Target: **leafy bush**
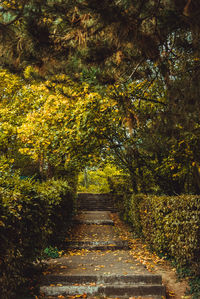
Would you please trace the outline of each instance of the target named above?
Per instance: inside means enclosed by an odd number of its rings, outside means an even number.
[[[40,259],[42,253],[49,243],[60,231],[61,227],[69,221],[73,211],[73,207],[74,195],[66,182],[61,180],[57,181],[53,180],[42,183],[41,184],[29,179],[25,180],[21,180],[17,175],[10,178],[0,177],[0,245],[0,292],[4,298],[12,298],[12,296],[20,285],[26,282],[26,269],[32,263]]]
[[[115,166],[111,164],[107,164],[89,168],[87,168],[82,172],[79,175],[78,190],[79,192],[98,193],[107,193],[111,191],[110,186],[111,188],[110,181],[111,180],[117,176],[122,176],[122,170],[120,170]]]
[[[121,217],[124,220],[129,223],[129,217],[128,212],[130,209],[130,199],[132,192],[131,194],[130,183],[130,179],[127,175],[123,174],[119,174],[121,175],[116,175],[108,177],[108,182],[111,196],[112,196],[116,210],[118,210],[119,213]]]
[[[158,251],[167,253],[171,257],[181,266],[190,265],[197,272],[199,271],[200,259],[200,249],[199,245],[200,239],[200,197],[193,195],[184,195],[180,196],[163,196],[159,197],[155,196],[144,196],[144,198],[140,205],[140,212],[142,231],[145,238],[154,249]]]
[[[140,194],[136,195],[130,195],[127,197],[126,195],[126,208],[124,218],[128,223],[132,225],[135,235],[141,235],[142,230],[141,219],[139,208],[139,205],[143,198],[144,197]]]
[[[110,191],[113,195],[113,196],[117,198],[118,197],[125,194],[129,193],[133,190],[130,188],[131,184],[129,176],[128,176],[124,174],[118,174],[120,175],[116,175],[110,176],[108,178],[108,182],[110,190]]]
[[[54,247],[50,246],[46,248],[45,247],[44,253],[47,257],[54,258],[58,258],[60,255],[58,250],[57,247]]]
[[[199,299],[200,297],[200,275],[197,276],[193,277],[192,277],[189,282],[190,290],[190,294],[194,295],[193,296],[193,299]]]
[[[195,195],[167,196],[157,196],[140,194],[134,195],[126,194],[121,198],[121,202],[123,218],[130,224],[135,232],[144,238],[146,242],[150,245],[152,249],[159,253],[167,255],[173,259],[179,267],[189,266],[197,276],[200,274],[200,205],[200,197]]]

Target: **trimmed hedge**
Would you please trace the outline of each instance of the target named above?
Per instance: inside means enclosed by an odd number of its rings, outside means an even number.
[[[9,178],[0,178],[0,292],[4,299],[12,298],[19,286],[26,282],[26,271],[30,264],[39,260],[46,246],[55,238],[62,228],[68,224],[73,212],[74,202],[74,194],[66,182],[61,180],[53,180],[41,183],[38,183],[31,180],[21,180],[16,176]]]
[[[142,231],[145,238],[156,251],[162,251],[174,259],[181,266],[191,266],[197,273],[200,269],[200,196],[184,195],[181,196],[173,196],[169,197],[165,196],[158,197],[150,196],[146,196],[140,205],[140,212]]]
[[[200,274],[200,196],[196,195],[166,196],[157,196],[140,194],[136,195],[123,195],[121,206],[123,207],[121,211],[124,218],[132,227],[136,234],[142,236],[152,249],[158,253],[166,254],[167,256],[172,258],[181,267],[189,266],[197,276]]]

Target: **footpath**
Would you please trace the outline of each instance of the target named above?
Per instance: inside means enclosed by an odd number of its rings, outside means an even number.
[[[131,252],[128,240],[121,235],[117,226],[113,220],[113,207],[111,199],[104,195],[99,195],[83,194],[79,196],[78,205],[78,213],[74,220],[74,225],[70,235],[65,244],[65,253],[62,257],[55,259],[51,259],[46,262],[48,269],[45,274],[41,284],[40,291],[44,298],[91,298],[97,297],[116,298],[120,298],[165,299],[165,288],[162,283],[162,276],[148,271],[147,267],[136,259]]]

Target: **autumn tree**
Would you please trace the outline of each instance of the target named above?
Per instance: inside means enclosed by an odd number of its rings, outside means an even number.
[[[172,160],[175,165],[173,171],[180,170],[183,152],[185,164],[189,164],[183,172],[188,185],[192,184],[185,177],[196,177],[196,188],[199,189],[199,166],[200,160],[198,152],[199,140],[199,74],[199,8],[198,1],[190,0],[180,1],[162,0],[128,1],[130,0],[110,1],[104,0],[100,2],[91,0],[80,1],[45,0],[39,1],[13,0],[11,1],[2,1],[0,8],[0,41],[1,53],[0,64],[13,72],[17,72],[24,76],[26,67],[31,66],[32,77],[40,82],[50,79],[52,75],[61,74],[66,75],[76,82],[86,82],[91,84],[103,94],[108,85],[118,84],[123,91],[132,82],[144,84],[138,95],[138,103],[155,103],[156,107],[152,107],[153,120],[150,111],[146,112],[150,116],[148,121],[154,140],[153,144],[147,134],[143,139],[149,146],[149,151],[154,152],[162,165],[165,156],[172,157],[165,160],[168,168],[168,181],[179,180],[179,175],[171,174]],[[137,119],[144,113],[139,104],[136,110],[133,99],[135,96],[134,89],[123,97],[119,95],[114,97],[118,104],[122,119],[126,119],[129,129],[133,132],[138,132],[138,126]],[[149,95],[146,90],[158,81],[165,98],[164,104],[156,104],[158,98],[156,94]],[[52,81],[57,85],[62,84],[61,75]],[[185,184],[183,179],[180,185],[177,181],[177,191],[182,189]],[[161,166],[155,173],[164,173]],[[46,87],[52,91],[52,86]],[[84,145],[80,142],[80,148]],[[142,138],[138,136],[138,141]],[[158,176],[157,180],[161,181]]]

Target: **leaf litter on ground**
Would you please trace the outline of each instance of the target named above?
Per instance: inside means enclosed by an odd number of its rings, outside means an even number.
[[[114,213],[111,216],[111,217],[116,227],[121,238],[128,241],[131,249],[130,252],[131,256],[135,258],[139,262],[138,265],[142,263],[148,271],[153,273],[162,275],[163,281],[166,287],[167,299],[191,299],[193,296],[185,296],[185,292],[189,289],[187,280],[178,281],[176,274],[176,268],[172,267],[165,257],[160,258],[155,252],[151,252],[147,245],[142,240],[138,238],[134,238],[129,226],[120,220],[118,214]],[[132,299],[135,297],[131,297],[128,299]],[[144,296],[140,298],[145,299]],[[165,299],[165,297],[161,298]],[[136,298],[139,299],[139,297]]]

